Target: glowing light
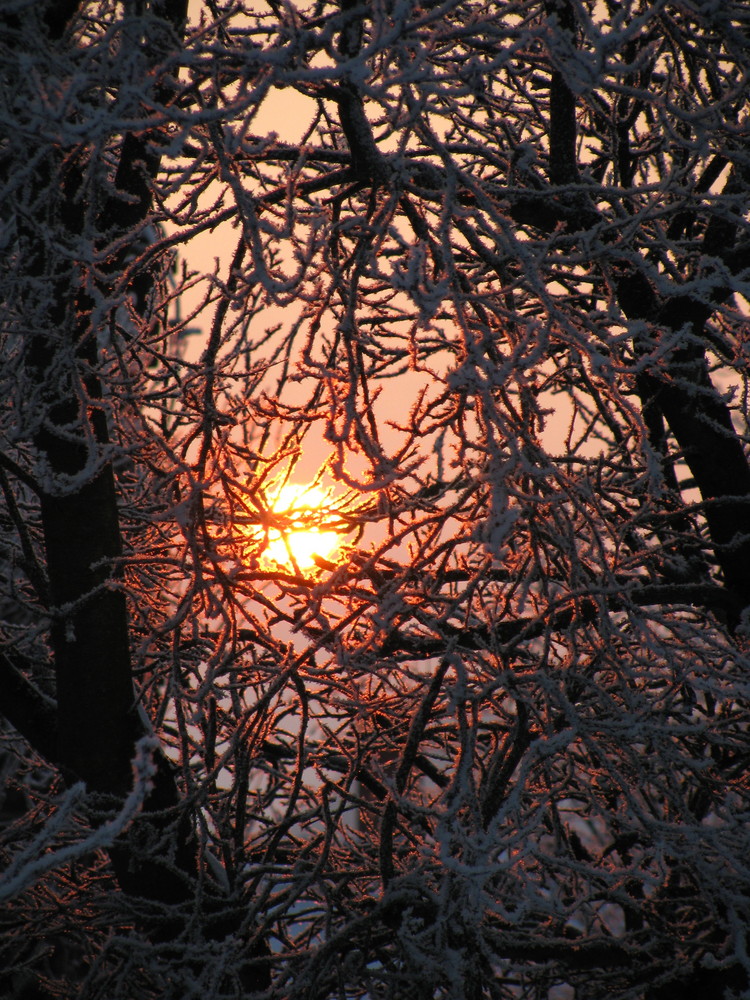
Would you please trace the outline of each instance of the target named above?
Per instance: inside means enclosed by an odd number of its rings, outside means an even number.
[[[295,562],[301,570],[315,565],[315,557],[327,559],[341,543],[341,537],[337,532],[323,530],[315,525],[322,520],[322,512],[331,500],[318,486],[307,486],[296,484],[286,484],[274,495],[268,498],[273,515],[280,528],[268,528],[268,540],[262,555],[263,562],[289,566]]]

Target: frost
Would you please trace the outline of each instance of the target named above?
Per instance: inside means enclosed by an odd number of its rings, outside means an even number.
[[[44,876],[96,850],[106,849],[123,833],[142,809],[144,801],[151,790],[156,769],[154,754],[158,752],[158,741],[152,736],[145,736],[138,741],[133,762],[134,786],[114,818],[104,823],[82,839],[61,848],[50,847],[70,822],[74,813],[84,802],[86,795],[85,785],[79,781],[65,794],[54,813],[30,844],[14,856],[5,871],[0,876],[0,902],[9,900],[31,887]]]
[[[0,5],[2,180],[0,375],[0,698],[2,741],[0,994],[153,997],[428,997],[433,1000],[540,1000],[700,992],[709,973],[715,995],[743,992],[750,893],[748,818],[750,532],[747,131],[750,69],[747,4],[558,2],[192,3],[186,28],[177,3],[20,3]],[[303,514],[268,502],[296,483],[309,495]],[[59,792],[73,772],[101,793]],[[127,800],[130,749],[141,736]],[[334,551],[314,550],[323,533]]]

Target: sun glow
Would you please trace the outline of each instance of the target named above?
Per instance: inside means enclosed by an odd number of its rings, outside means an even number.
[[[324,518],[325,509],[330,505],[330,498],[320,487],[297,484],[287,484],[267,498],[275,526],[268,529],[266,543],[262,553],[263,563],[285,566],[296,565],[300,570],[316,565],[316,559],[328,559],[341,544],[341,536],[338,532],[324,530],[317,526]]]

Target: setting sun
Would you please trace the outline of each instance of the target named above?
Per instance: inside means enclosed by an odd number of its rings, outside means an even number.
[[[299,484],[286,484],[274,495],[268,498],[272,513],[284,526],[280,528],[269,528],[268,540],[262,555],[263,561],[282,565],[296,563],[300,569],[308,568],[315,564],[315,557],[328,558],[340,544],[340,536],[337,532],[321,530],[315,524],[321,520],[321,513],[330,501],[330,497],[319,487]]]

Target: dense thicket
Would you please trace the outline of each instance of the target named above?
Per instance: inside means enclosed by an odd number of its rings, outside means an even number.
[[[747,459],[750,140],[750,9],[743,1],[399,0],[184,4],[183,0],[5,0],[0,11],[0,493],[0,704],[5,791],[0,838],[0,993],[10,997],[393,998],[398,1000],[731,998],[748,990],[750,467]],[[305,563],[293,542],[301,526],[338,533],[339,548]],[[291,509],[277,498],[283,482],[318,483],[326,497]]]

